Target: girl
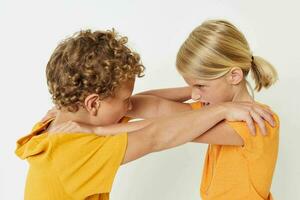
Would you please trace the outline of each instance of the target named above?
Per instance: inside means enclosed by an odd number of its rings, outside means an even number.
[[[229,101],[233,102],[240,101],[252,102],[256,100],[248,92],[246,78],[250,71],[255,82],[255,88],[258,92],[263,88],[267,88],[273,84],[277,79],[277,75],[275,70],[272,65],[260,57],[253,55],[243,34],[232,24],[223,20],[211,20],[205,22],[193,30],[181,47],[177,56],[177,69],[184,79],[192,89],[192,98],[199,102],[193,105],[193,109],[199,109],[204,106],[215,105],[219,103]],[[267,136],[264,137],[258,134],[254,137],[250,137],[247,128],[243,122],[228,122],[222,126],[217,126],[219,130],[217,134],[204,134],[196,141],[209,143],[204,168],[202,181],[200,190],[202,199],[208,200],[225,199],[243,199],[260,200],[273,199],[270,190],[271,184],[277,158],[279,137],[279,121],[278,116],[274,114],[276,125],[273,127],[267,125]],[[232,135],[224,135],[224,130],[232,130]]]
[[[215,105],[219,103],[229,101],[234,102],[238,101],[255,102],[254,98],[248,92],[246,78],[250,71],[255,82],[255,90],[259,91],[263,88],[267,88],[273,84],[277,79],[277,74],[272,65],[262,58],[257,56],[253,56],[248,43],[243,34],[232,23],[222,20],[211,20],[205,22],[193,30],[181,47],[177,56],[177,69],[184,79],[192,89],[192,98],[199,102],[192,107],[195,109],[199,109],[204,106]],[[197,140],[209,143],[204,168],[202,181],[200,190],[202,199],[209,200],[224,199],[242,199],[261,200],[272,199],[270,189],[278,153],[279,131],[279,121],[278,116],[274,114],[276,125],[273,127],[267,125],[267,136],[264,137],[258,134],[254,137],[250,137],[247,128],[243,122],[227,122],[224,126],[219,128],[219,135],[205,134]],[[232,136],[225,136],[223,131],[231,129],[234,133]]]

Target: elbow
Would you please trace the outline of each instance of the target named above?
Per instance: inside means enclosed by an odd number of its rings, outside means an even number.
[[[158,126],[155,123],[154,125],[150,125],[148,128],[147,140],[148,140],[149,147],[151,152],[156,152],[161,150],[162,148],[162,138],[160,137],[159,130]]]
[[[150,146],[152,152],[156,152],[164,150],[172,147],[173,146],[173,142],[177,139],[171,137],[173,134],[166,133],[165,129],[158,124],[154,124],[150,126],[149,125],[150,133],[148,137],[150,142]],[[170,131],[169,129],[168,133]]]

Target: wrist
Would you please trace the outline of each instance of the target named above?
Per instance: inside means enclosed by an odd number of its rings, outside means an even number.
[[[226,119],[227,112],[228,110],[226,106],[226,103],[219,103],[213,106],[215,107],[214,109],[216,110],[214,111],[221,119],[222,120]]]

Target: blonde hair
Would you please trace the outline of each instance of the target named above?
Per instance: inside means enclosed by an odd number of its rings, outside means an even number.
[[[252,77],[255,82],[255,90],[260,91],[262,87],[267,88],[276,82],[277,78],[277,72],[271,64],[262,58],[257,56],[253,56],[245,37],[234,25],[227,21],[223,20],[207,20],[199,26],[195,28],[183,44],[178,53],[176,63],[177,69],[183,76],[207,80],[216,79],[226,74],[234,67],[238,67],[242,70],[245,77],[246,77],[251,69],[252,72]]]

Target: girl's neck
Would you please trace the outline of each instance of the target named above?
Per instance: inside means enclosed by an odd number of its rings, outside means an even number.
[[[233,102],[238,101],[248,101],[253,102],[254,100],[254,98],[250,95],[246,86],[246,84],[243,84],[237,87],[232,100]]]

